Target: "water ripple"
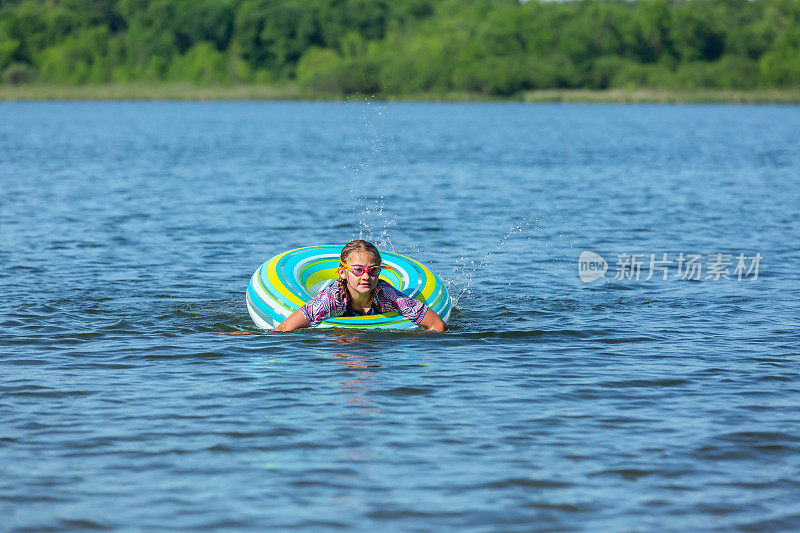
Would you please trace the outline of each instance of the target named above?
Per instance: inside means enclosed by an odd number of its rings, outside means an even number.
[[[800,453],[797,283],[800,177],[800,112],[791,106],[561,106],[320,103],[50,103],[0,105],[0,251],[4,295],[0,308],[0,527],[15,531],[122,529],[521,531],[797,530]],[[257,331],[247,314],[242,296],[249,276],[266,258],[290,247],[345,241],[361,235],[430,265],[452,290],[455,305],[447,334],[313,330],[284,334]],[[683,253],[763,254],[759,280],[613,279],[619,253]],[[605,280],[583,283],[576,262],[583,249],[603,255],[610,265]]]

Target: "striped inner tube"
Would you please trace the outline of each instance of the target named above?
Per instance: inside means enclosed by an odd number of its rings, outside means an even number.
[[[248,311],[256,326],[262,329],[273,329],[292,313],[336,280],[341,246],[313,246],[286,251],[273,257],[261,265],[252,276],[248,285],[246,299]],[[449,318],[451,310],[451,301],[447,290],[437,275],[420,263],[403,255],[381,250],[382,264],[393,268],[381,271],[380,277],[405,294],[425,303],[446,322]],[[375,315],[331,318],[322,322],[318,327],[386,329],[420,329],[417,325],[396,312]]]

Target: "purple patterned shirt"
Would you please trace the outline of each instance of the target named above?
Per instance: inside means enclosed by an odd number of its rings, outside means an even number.
[[[395,311],[417,324],[422,321],[428,309],[427,305],[413,298],[406,296],[384,280],[379,280],[373,294],[373,301],[370,313],[383,313]],[[309,326],[316,326],[326,319],[345,315],[349,307],[349,293],[342,299],[338,291],[338,283],[333,283],[300,308]]]

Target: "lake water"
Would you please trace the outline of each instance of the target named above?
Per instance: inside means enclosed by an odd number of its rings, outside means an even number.
[[[800,106],[389,104],[361,100],[345,103],[1,103],[0,117],[0,530],[142,529],[489,531],[574,530],[796,530],[800,528],[800,246]],[[342,244],[359,236],[430,265],[449,286],[456,306],[445,334],[312,330],[278,335],[255,330],[244,305],[248,278],[264,260],[286,249],[318,244]]]

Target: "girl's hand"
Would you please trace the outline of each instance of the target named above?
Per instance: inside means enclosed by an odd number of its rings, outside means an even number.
[[[440,318],[438,314],[430,309],[428,309],[425,315],[418,325],[419,325],[431,331],[443,332],[447,330],[447,327],[443,320]]]
[[[310,327],[305,317],[300,309],[299,309],[294,312],[272,331],[292,331],[297,329]]]

